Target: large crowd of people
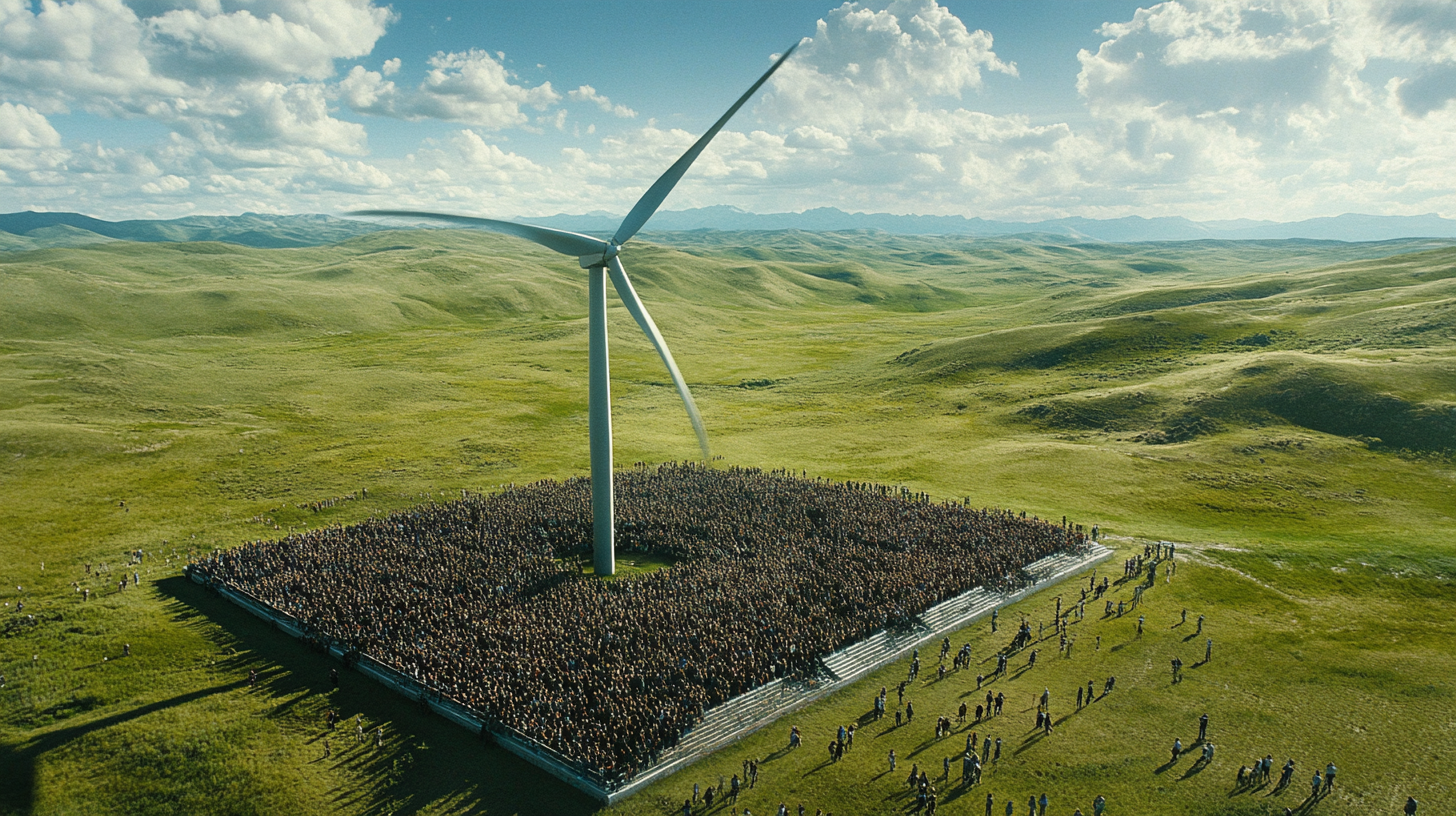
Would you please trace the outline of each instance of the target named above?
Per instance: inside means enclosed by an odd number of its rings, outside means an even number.
[[[778,677],[812,676],[820,657],[970,588],[993,583],[1038,559],[1085,543],[1077,529],[999,510],[976,510],[878,485],[803,478],[787,472],[676,464],[622,471],[615,478],[618,557],[648,552],[674,566],[604,581],[581,574],[576,563],[592,546],[590,480],[549,481],[392,514],[347,527],[333,527],[252,543],[211,556],[191,568],[305,622],[311,630],[380,661],[576,762],[580,769],[612,779],[628,779],[696,722],[704,710]]]

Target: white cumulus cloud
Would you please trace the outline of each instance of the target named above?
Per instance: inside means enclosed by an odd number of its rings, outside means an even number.
[[[381,74],[355,66],[339,85],[346,103],[357,112],[415,121],[430,118],[463,123],[494,130],[520,126],[530,122],[525,107],[544,110],[562,99],[548,81],[533,87],[517,83],[496,56],[480,49],[461,53],[438,53],[429,60],[430,69],[418,88],[404,91]]]
[[[582,85],[576,89],[568,92],[568,98],[574,101],[582,101],[594,104],[601,110],[620,118],[633,118],[637,117],[637,112],[626,106],[612,103],[608,97],[597,92],[595,88],[589,85]]]
[[[54,148],[60,146],[60,135],[40,112],[26,106],[6,102],[0,104],[0,149],[25,149]]]

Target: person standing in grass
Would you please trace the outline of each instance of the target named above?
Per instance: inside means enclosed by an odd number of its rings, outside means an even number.
[[[1039,799],[1039,816],[1046,816],[1049,800],[1047,794],[1044,792]]]
[[[1277,785],[1277,789],[1282,789],[1288,786],[1292,780],[1295,767],[1294,759],[1289,758],[1282,770],[1281,777]]]
[[[1199,719],[1199,723],[1198,742],[1206,741],[1209,718],[1207,714],[1203,713]]]
[[[1322,788],[1323,780],[1320,773],[1317,769],[1313,775],[1311,782],[1311,789],[1310,800],[1317,799]]]
[[[1094,816],[1102,816],[1105,810],[1106,804],[1106,798],[1100,794],[1094,799],[1093,808]]]
[[[985,807],[985,816],[992,816],[994,801],[993,794],[988,792],[986,796]],[[1409,813],[1413,813],[1415,811],[1407,809]]]
[[[895,751],[892,747],[889,752],[888,759],[890,772],[894,772],[896,770],[897,760],[897,756]]]
[[[1329,762],[1326,767],[1324,789],[1325,793],[1331,791],[1334,787],[1336,773],[1337,769],[1333,762]]]

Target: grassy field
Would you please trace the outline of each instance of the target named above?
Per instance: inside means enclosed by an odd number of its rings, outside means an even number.
[[[1101,527],[1128,553],[1150,538],[1186,542],[1177,576],[1147,596],[1147,633],[1091,609],[1068,659],[1048,640],[1039,666],[993,685],[1008,695],[1008,714],[972,730],[1004,738],[1007,753],[979,788],[942,795],[942,813],[984,813],[985,792],[1018,802],[1045,790],[1059,814],[1106,794],[1110,813],[1277,813],[1300,804],[1315,766],[1340,765],[1340,788],[1312,810],[1395,813],[1409,793],[1430,813],[1456,809],[1449,765],[1456,754],[1456,556],[1456,251],[1446,242],[1206,242],[1136,245],[786,233],[682,233],[633,249],[631,273],[688,378],[723,462],[883,482]],[[344,523],[430,499],[587,471],[584,278],[546,251],[478,232],[386,232],[327,247],[265,251],[220,244],[125,244],[0,255],[0,555],[0,813],[393,812],[587,813],[598,808],[548,776],[349,673],[337,691],[326,680],[331,663],[178,577],[188,555],[312,525]],[[909,762],[939,768],[965,735],[933,741],[933,719],[974,695],[974,676],[915,684],[916,723],[896,729],[866,722],[849,757],[829,765],[824,747],[837,725],[862,719],[876,690],[903,678],[904,665],[890,668],[612,808],[613,812],[667,814],[692,790],[761,760],[760,784],[736,805],[768,814],[782,801],[841,814],[905,810]],[[695,459],[697,444],[658,360],[622,308],[610,308],[617,462]],[[1299,763],[1291,790],[1234,791],[1234,771],[1266,752]],[[1190,744],[1205,710],[1219,754],[1211,768],[1164,764],[1174,737]],[[1215,658],[1173,686],[1167,661],[1202,659],[1202,640],[1178,619],[1205,614]],[[1117,675],[1117,691],[1078,713],[1071,704],[1077,686]],[[1032,735],[1031,699],[1049,687],[1057,733]],[[1001,644],[981,626],[954,636],[980,660]],[[387,734],[382,750],[355,744],[354,715]],[[1055,589],[1002,614],[1048,618]],[[350,717],[323,759],[325,709]],[[790,722],[804,730],[806,747],[784,752]],[[141,573],[142,587],[116,591],[123,568]],[[903,765],[898,780],[884,771],[891,746]]]

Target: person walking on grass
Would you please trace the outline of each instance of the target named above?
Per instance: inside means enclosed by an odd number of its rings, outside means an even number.
[[[1282,789],[1288,786],[1291,782],[1295,768],[1295,764],[1293,759],[1289,758],[1282,770],[1276,789]]]
[[[1316,770],[1313,775],[1311,782],[1311,790],[1310,799],[1313,800],[1318,798],[1322,788],[1323,783],[1323,779],[1320,772]]]

